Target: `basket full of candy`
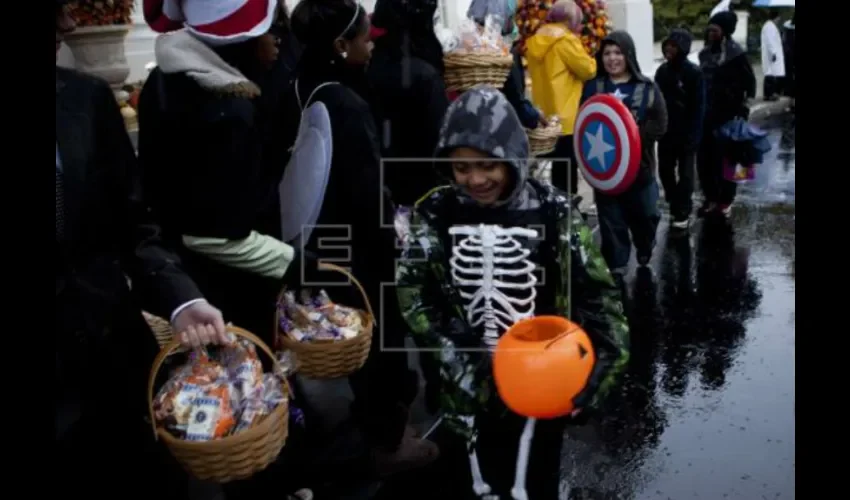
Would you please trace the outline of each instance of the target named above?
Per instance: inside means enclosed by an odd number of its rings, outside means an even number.
[[[470,20],[464,21],[456,35],[452,37],[444,48],[445,82],[448,91],[464,91],[481,84],[502,88],[510,72],[513,62],[513,57],[510,52],[510,48],[503,38],[498,20],[488,17],[485,27],[481,28]]]
[[[155,380],[166,358],[178,350],[180,344],[175,340],[162,349],[154,362],[149,379],[148,396],[150,417],[156,438],[164,443],[178,462],[190,473],[200,479],[222,483],[247,478],[264,469],[277,458],[286,441],[288,433],[290,389],[285,377],[292,368],[275,357],[269,347],[251,333],[236,327],[228,326],[232,341],[230,345],[195,350],[189,353],[187,362],[176,369],[154,397]],[[273,372],[265,374],[257,352],[257,348],[269,356],[274,366]]]
[[[537,157],[550,153],[554,151],[558,140],[562,134],[562,129],[559,117],[555,116],[547,120],[546,126],[526,130],[529,141],[530,151],[531,155]]]
[[[280,294],[276,316],[277,348],[292,351],[297,359],[299,373],[308,377],[326,379],[346,376],[361,368],[365,363],[370,351],[374,324],[374,316],[371,305],[360,283],[345,269],[329,263],[319,263],[319,269],[338,272],[344,275],[355,285],[362,296],[366,309],[365,311],[334,303],[323,289],[317,293],[307,288],[297,293],[291,290],[285,290]]]

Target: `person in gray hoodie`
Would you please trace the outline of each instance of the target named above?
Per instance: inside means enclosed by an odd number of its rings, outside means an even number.
[[[624,31],[614,31],[603,39],[597,55],[597,77],[585,83],[581,103],[583,104],[592,96],[603,93],[614,94],[631,110],[639,128],[642,147],[639,173],[635,181],[625,192],[615,195],[608,195],[597,190],[594,194],[598,212],[602,242],[602,252],[609,266],[621,285],[631,254],[632,242],[636,249],[638,264],[642,267],[648,266],[655,243],[655,236],[660,217],[658,206],[659,190],[656,178],[655,143],[666,133],[668,117],[664,97],[656,84],[643,74],[637,60],[633,38]]]
[[[535,315],[555,315],[568,318],[581,326],[590,337],[597,360],[585,387],[572,401],[584,418],[598,408],[615,385],[628,359],[629,336],[620,293],[585,221],[562,191],[528,177],[528,139],[516,113],[504,95],[493,87],[475,86],[453,102],[443,120],[436,155],[451,185],[433,190],[416,204],[406,232],[400,236],[405,248],[395,276],[399,303],[417,345],[423,350],[421,358],[426,381],[426,404],[432,412],[443,412],[443,425],[437,439],[442,450],[438,478],[421,498],[464,498],[471,489],[479,496],[491,493],[499,498],[524,498],[513,494],[526,488],[530,500],[558,499],[561,446],[568,417],[534,421],[508,410],[495,389],[489,353],[502,334],[517,320]],[[483,241],[493,236],[496,256],[488,258],[482,253]],[[516,452],[521,437],[531,440],[526,462],[520,459],[523,452]],[[481,297],[493,298],[485,308]]]

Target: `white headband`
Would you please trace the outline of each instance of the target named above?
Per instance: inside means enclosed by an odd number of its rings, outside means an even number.
[[[345,28],[340,34],[337,38],[342,38],[345,34],[354,24],[357,18],[361,8],[359,3],[356,3],[356,8],[353,17]]]

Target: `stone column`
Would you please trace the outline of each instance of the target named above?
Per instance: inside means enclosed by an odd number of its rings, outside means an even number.
[[[127,80],[130,82],[137,82],[145,79],[147,75],[145,67],[148,63],[155,61],[154,49],[154,45],[157,33],[149,28],[144,18],[142,0],[135,0],[135,9],[132,16],[132,23],[130,31],[125,41],[125,48],[126,56],[130,70]]]
[[[654,66],[653,9],[650,0],[607,0],[608,12],[615,30],[622,30],[627,31],[635,41],[638,62],[643,72],[649,77],[653,77]]]

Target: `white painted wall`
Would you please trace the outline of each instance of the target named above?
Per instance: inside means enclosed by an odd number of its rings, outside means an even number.
[[[651,77],[655,75],[651,72],[655,66],[653,46],[654,42],[653,31],[653,9],[650,0],[608,0],[608,13],[615,30],[625,30],[633,37],[636,48],[638,63],[645,74]]]

